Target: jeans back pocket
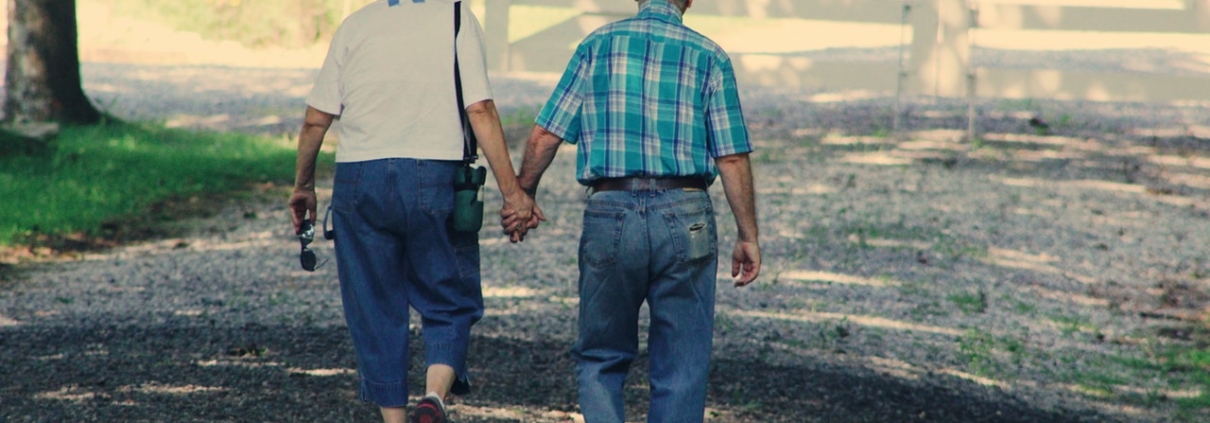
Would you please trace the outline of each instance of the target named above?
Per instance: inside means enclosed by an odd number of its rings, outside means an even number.
[[[624,221],[625,211],[615,210],[609,211],[586,209],[583,216],[583,225],[580,244],[579,255],[584,264],[597,268],[603,268],[613,265],[618,259]]]
[[[674,243],[677,247],[681,262],[694,262],[709,259],[717,256],[717,233],[714,216],[710,207],[689,211],[682,209],[671,212],[665,215],[670,227]]]

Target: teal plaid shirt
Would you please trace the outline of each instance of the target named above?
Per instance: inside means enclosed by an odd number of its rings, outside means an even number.
[[[650,0],[635,17],[609,24],[593,32],[578,46],[554,92],[535,120],[538,125],[570,143],[577,144],[577,180],[586,185],[599,178],[700,176],[712,182],[718,173],[714,158],[753,151],[743,119],[733,68],[729,57],[716,43],[683,25],[679,10],[666,0]]]

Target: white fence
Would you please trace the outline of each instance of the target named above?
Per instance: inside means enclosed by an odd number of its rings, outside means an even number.
[[[557,72],[562,70],[576,43],[593,30],[608,22],[634,15],[638,8],[632,0],[486,0],[485,26],[488,38],[496,44],[488,46],[489,61],[495,70]],[[744,82],[765,85],[785,85],[885,91],[894,91],[898,83],[899,65],[893,61],[865,63],[822,62],[789,54],[732,53],[738,76]],[[856,22],[900,26],[904,24],[903,5],[901,1],[889,0],[701,0],[694,3],[687,19],[699,16],[744,17],[767,19],[801,19]],[[524,39],[509,44],[508,29],[510,5],[518,5],[578,8],[584,13]],[[886,45],[902,41],[897,37],[883,41]]]
[[[1137,37],[1158,33],[1200,35],[1186,38],[1191,45],[1182,46],[1210,54],[1210,38],[1203,37],[1210,29],[1210,0],[1150,0],[1146,2],[1118,2],[1132,7],[1058,6],[1007,4],[1009,0],[992,0],[970,9],[972,18],[967,21],[975,31],[961,31],[961,21],[955,29],[968,34],[976,34],[1000,31],[1011,34],[1046,33],[1060,34],[1065,31],[1090,32],[1104,39],[1112,35],[1127,35]],[[1210,100],[1210,79],[1205,76],[1183,76],[1136,72],[1079,72],[1050,69],[1021,69],[1017,70],[971,67],[974,93],[981,97],[1079,99],[1103,101],[1151,101]],[[962,40],[960,36],[950,42],[977,44],[976,35],[967,35],[972,40]],[[1103,42],[1098,44],[1103,48],[1126,47]],[[962,0],[941,0],[960,3]]]
[[[948,97],[1076,99],[1104,101],[1210,101],[1210,20],[1210,0],[697,0],[686,19],[696,16],[742,17],[776,21],[788,19],[858,23],[892,28],[890,38],[878,42],[900,49],[899,57],[857,61],[828,61],[797,53],[732,52],[737,74],[743,83],[773,86],[801,86],[832,90],[854,90]],[[635,14],[636,6],[631,0],[485,0],[484,19],[489,41],[489,62],[494,70],[549,72],[561,72],[576,43],[600,25]],[[972,66],[972,54],[980,41],[1031,36],[1047,44],[1049,35],[1107,39],[1096,48],[1117,48],[1112,39],[1157,33],[1189,36],[1185,46],[1205,51],[1203,75],[1073,71],[1054,69],[1012,69]],[[574,8],[584,12],[528,37],[509,42],[510,6],[536,6]],[[835,37],[867,37],[859,32],[835,35]],[[781,36],[796,37],[792,32]]]

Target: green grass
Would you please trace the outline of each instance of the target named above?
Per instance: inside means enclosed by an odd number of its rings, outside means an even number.
[[[1154,392],[1144,394],[1135,402],[1150,406],[1162,401],[1173,400],[1178,407],[1174,422],[1204,422],[1210,413],[1210,350],[1189,345],[1176,345],[1162,346],[1150,343],[1144,346],[1142,354],[1138,356],[1122,356],[1112,355],[1107,357],[1108,362],[1136,372],[1131,379],[1150,379],[1170,387],[1184,389],[1193,388],[1201,390],[1201,395],[1185,398],[1168,399]],[[1070,377],[1082,385],[1129,385],[1129,380],[1120,377],[1100,375],[1075,374]]]
[[[1011,308],[1015,311],[1020,314],[1031,315],[1037,310],[1037,306],[1028,302],[1023,301],[1012,298],[1007,299],[1011,304]]]
[[[984,290],[980,290],[976,293],[963,293],[953,294],[948,297],[948,300],[964,312],[968,314],[980,314],[985,312],[988,307],[988,302]]]
[[[1017,368],[1023,364],[1031,354],[1038,353],[1028,351],[1024,340],[1016,335],[996,336],[977,330],[970,330],[957,339],[958,358],[965,362],[966,368],[970,373],[981,376],[1008,379],[1013,378]]]
[[[294,147],[281,141],[247,135],[199,132],[165,129],[145,124],[112,123],[105,125],[63,128],[53,152],[39,156],[18,156],[0,157],[0,195],[7,200],[0,203],[0,215],[7,217],[0,224],[0,245],[10,245],[39,236],[61,236],[71,234],[97,235],[104,223],[135,219],[145,222],[166,221],[178,218],[167,212],[154,212],[156,205],[174,201],[188,201],[196,196],[241,191],[254,182],[292,183],[295,158]],[[332,162],[326,153],[321,162]]]
[[[499,112],[502,125],[506,127],[515,126],[522,126],[528,129],[533,125],[539,111],[536,107],[526,107],[507,108],[502,108]]]
[[[1087,332],[1088,333],[1095,333],[1098,329],[1088,318],[1081,316],[1069,316],[1058,315],[1054,316],[1049,316],[1050,320],[1057,324],[1065,337],[1070,337],[1077,333]]]
[[[1210,413],[1210,350],[1186,347],[1184,348],[1173,348],[1161,353],[1155,366],[1161,369],[1165,375],[1171,378],[1178,374],[1188,377],[1191,383],[1200,388],[1201,394],[1194,397],[1177,399],[1176,402],[1179,408],[1178,421],[1206,421],[1205,419]]]
[[[972,330],[957,339],[958,345],[958,357],[965,362],[968,371],[973,374],[983,376],[994,376],[999,369],[999,364],[994,357],[996,348],[995,341],[990,334]]]

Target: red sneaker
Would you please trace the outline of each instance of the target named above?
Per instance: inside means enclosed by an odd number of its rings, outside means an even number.
[[[417,405],[411,416],[410,423],[449,423],[447,419],[445,410],[440,400],[437,397],[429,395],[421,399]]]

